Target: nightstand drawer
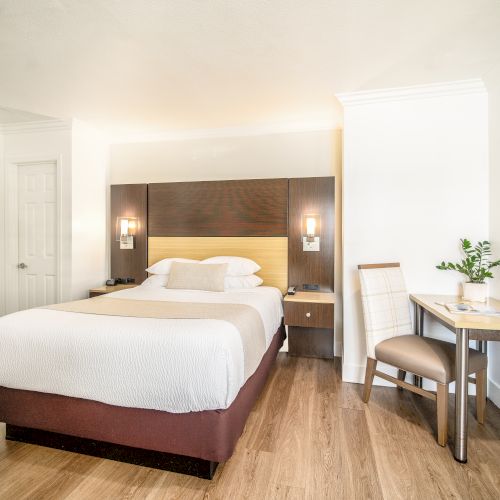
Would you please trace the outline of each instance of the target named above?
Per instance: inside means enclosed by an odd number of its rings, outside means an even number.
[[[291,326],[295,326],[321,328],[334,328],[334,305],[326,303],[302,302],[289,302],[285,301],[284,305],[285,313],[285,324]]]

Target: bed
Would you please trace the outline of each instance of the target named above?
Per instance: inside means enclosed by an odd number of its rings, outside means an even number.
[[[139,285],[147,278],[146,270],[165,259],[178,258],[200,260],[221,256],[233,256],[254,260],[261,269],[255,273],[263,282],[263,286],[250,290],[222,292],[152,289],[144,285],[95,299],[25,311],[0,318],[0,421],[7,422],[7,438],[34,443],[212,478],[217,463],[226,461],[231,455],[251,410],[262,390],[285,335],[282,319],[282,296],[288,285],[288,235],[289,179],[249,179],[225,181],[111,185],[110,214],[111,276],[133,277]],[[122,217],[133,218],[135,230],[133,249],[122,249],[114,227]]]
[[[149,287],[145,285],[100,297],[62,305],[23,311],[0,318],[0,421],[7,422],[7,438],[78,450],[92,454],[166,468],[212,478],[217,463],[226,461],[232,453],[250,412],[264,385],[274,360],[285,337],[281,290],[268,286],[223,292],[176,290]],[[243,334],[237,323],[241,314],[248,314],[263,327],[250,329]],[[171,454],[194,459],[187,463],[187,470],[172,465]],[[139,460],[145,449],[153,454],[150,461]],[[227,308],[233,308],[231,317],[226,317]]]

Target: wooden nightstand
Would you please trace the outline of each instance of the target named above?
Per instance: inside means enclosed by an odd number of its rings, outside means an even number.
[[[119,285],[111,286],[103,286],[95,288],[89,290],[89,298],[90,298],[110,293],[125,289],[132,288],[136,287],[138,285],[134,284],[117,284]]]
[[[288,351],[290,355],[297,356],[328,358],[334,358],[334,314],[335,294],[330,292],[298,292],[294,295],[286,295],[284,299],[284,309],[285,323],[288,327]]]

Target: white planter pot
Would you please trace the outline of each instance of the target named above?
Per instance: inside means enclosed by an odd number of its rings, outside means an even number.
[[[463,300],[477,302],[486,302],[488,295],[488,287],[487,283],[478,283],[465,282],[463,285]]]

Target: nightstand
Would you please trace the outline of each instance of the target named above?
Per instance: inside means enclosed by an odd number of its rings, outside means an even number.
[[[136,287],[138,285],[134,284],[117,284],[119,285],[111,286],[103,286],[95,288],[89,290],[89,298],[90,298],[110,293],[125,289],[132,288]]]
[[[335,294],[330,292],[298,292],[294,295],[286,295],[284,299],[284,309],[285,323],[288,327],[288,355],[297,356],[327,358],[334,358],[334,314]]]

